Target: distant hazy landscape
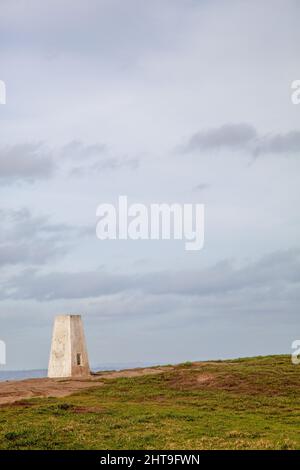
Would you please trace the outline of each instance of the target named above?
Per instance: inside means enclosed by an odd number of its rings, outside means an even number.
[[[1,371],[0,369],[0,383],[1,381],[14,380],[21,380],[29,378],[42,378],[47,376],[47,370],[45,369],[37,369],[35,370],[29,370]]]
[[[15,380],[22,380],[30,378],[40,378],[47,377],[47,369],[35,369],[33,370],[11,370],[13,371],[0,370],[0,381]],[[120,370],[142,367],[147,367],[154,366],[157,364],[155,363],[132,362],[130,363],[109,363],[99,364],[91,368],[93,372],[99,371]]]

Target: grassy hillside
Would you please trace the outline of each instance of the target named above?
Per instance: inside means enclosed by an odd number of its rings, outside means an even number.
[[[181,364],[160,374],[133,378],[99,379],[103,385],[63,398],[37,398],[1,407],[0,420],[0,449],[235,449],[300,449],[300,366],[291,365],[290,356],[273,356],[214,362]]]

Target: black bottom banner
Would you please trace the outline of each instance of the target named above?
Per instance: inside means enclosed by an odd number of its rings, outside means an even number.
[[[213,463],[223,465],[227,463],[234,464],[249,464],[258,462],[262,464],[276,463],[299,462],[300,454],[298,451],[186,451],[182,450],[162,451],[105,451],[101,450],[97,451],[61,451],[0,451],[0,464],[8,463],[25,464],[30,463],[39,465],[43,464],[60,463],[76,463],[89,464],[89,467],[113,466],[117,465],[126,468],[134,468],[151,465],[176,465],[201,466]]]

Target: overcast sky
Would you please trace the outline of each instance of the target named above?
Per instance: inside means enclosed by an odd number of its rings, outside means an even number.
[[[0,79],[6,81],[7,105],[0,105],[0,302],[0,337],[7,345],[7,369],[47,368],[54,315],[61,313],[79,313],[83,315],[91,364],[122,362],[171,362],[274,353],[291,352],[291,342],[300,337],[299,305],[300,295],[300,225],[299,216],[300,184],[300,107],[291,103],[291,82],[300,78],[300,4],[298,0],[150,0],[0,0]],[[115,203],[120,195],[127,195],[130,203],[205,203],[205,243],[202,251],[185,251],[183,241],[99,241],[96,237],[96,207],[103,202]]]

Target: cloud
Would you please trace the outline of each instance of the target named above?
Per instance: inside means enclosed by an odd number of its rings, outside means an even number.
[[[262,136],[254,147],[253,153],[257,156],[263,154],[269,153],[273,154],[277,154],[300,153],[300,131],[295,130],[284,134],[270,135]]]
[[[187,143],[182,150],[186,152],[191,152],[197,150],[205,150],[225,148],[234,149],[242,147],[257,138],[257,134],[255,128],[247,124],[227,124],[218,128],[210,129],[206,131],[200,131],[192,135]]]
[[[43,143],[29,143],[25,144],[19,144],[0,148],[0,181],[7,184],[19,181],[33,182],[39,179],[46,179],[52,176],[55,167],[53,160],[45,149]]]
[[[24,143],[0,148],[0,181],[4,184],[11,184],[17,182],[22,182],[33,183],[38,180],[49,179],[60,169],[66,167],[71,176],[88,176],[94,173],[99,173],[103,171],[112,171],[124,168],[135,170],[139,165],[139,158],[117,157],[109,155],[105,144],[83,144],[82,142],[74,140],[60,148],[52,150],[53,157],[43,143]]]
[[[138,158],[124,158],[106,157],[87,165],[75,165],[71,167],[70,174],[72,176],[80,177],[89,176],[90,174],[101,173],[104,171],[113,171],[121,169],[125,169],[134,170],[138,168],[140,162]]]
[[[192,189],[195,191],[205,191],[205,190],[210,188],[211,186],[210,184],[206,183],[201,183],[197,185]]]
[[[105,152],[106,148],[106,144],[97,144],[99,143],[94,144],[86,145],[81,142],[77,140],[74,140],[63,146],[61,153],[62,156],[68,158],[77,160],[84,161],[90,158],[101,156]]]
[[[88,234],[86,227],[75,227],[64,224],[55,224],[50,222],[49,217],[45,216],[34,216],[26,207],[18,210],[0,210],[1,223],[0,240],[0,267],[11,265],[41,265],[56,257],[64,255],[78,238],[78,236],[83,236]]]
[[[195,271],[168,271],[152,272],[136,275],[113,274],[103,271],[69,272],[56,272],[43,274],[36,270],[27,270],[9,279],[3,285],[1,294],[2,298],[18,300],[33,299],[40,301],[48,301],[62,299],[100,299],[107,296],[113,296],[122,294],[130,295],[164,297],[170,301],[181,298],[183,304],[194,303],[199,301],[219,305],[231,298],[236,298],[240,304],[242,311],[247,303],[247,309],[251,310],[254,299],[259,299],[273,306],[274,310],[278,310],[276,303],[279,296],[289,309],[289,295],[293,299],[299,287],[300,281],[300,249],[274,252],[244,266],[236,266],[231,260],[226,260],[201,270]]]
[[[64,146],[59,153],[61,157],[66,158],[71,162],[70,175],[79,177],[111,170],[112,171],[123,168],[127,168],[133,170],[139,166],[139,158],[133,158],[111,156],[109,150],[105,144],[96,143],[87,145],[79,141],[74,140]]]
[[[226,150],[243,152],[256,157],[267,154],[273,154],[282,155],[300,153],[300,131],[295,130],[282,134],[259,134],[255,127],[248,124],[241,123],[239,124],[226,124],[220,127],[198,132],[192,135],[185,144],[179,147],[180,153],[185,153]]]

